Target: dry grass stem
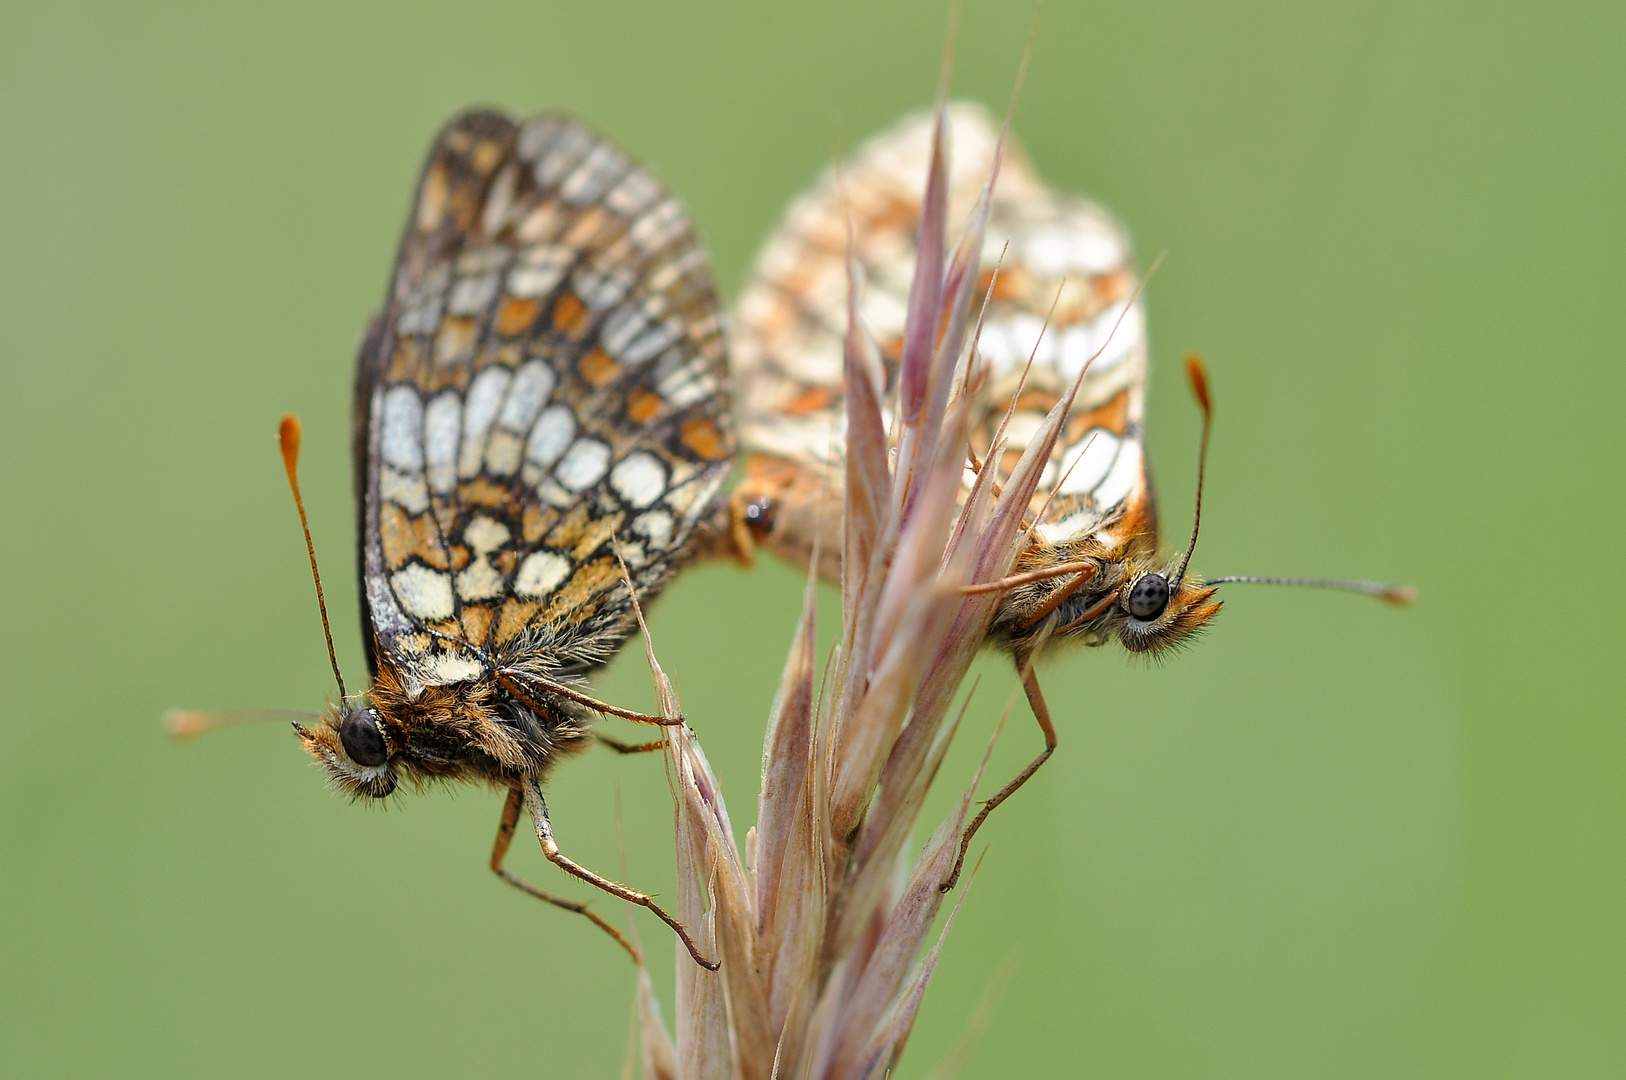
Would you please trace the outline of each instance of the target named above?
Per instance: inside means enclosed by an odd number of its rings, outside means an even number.
[[[888,397],[879,350],[859,314],[863,283],[852,261],[846,345],[846,419],[841,641],[820,673],[815,652],[814,592],[811,579],[768,720],[756,827],[746,836],[742,862],[720,787],[689,730],[668,728],[677,808],[678,916],[722,967],[709,973],[678,949],[674,1039],[667,1036],[644,970],[638,982],[645,1072],[661,1080],[864,1080],[889,1073],[906,1044],[953,915],[929,949],[926,942],[954,874],[977,780],[961,794],[918,855],[908,861],[906,846],[965,708],[952,708],[972,660],[988,634],[1000,590],[975,588],[1008,577],[1033,525],[1029,505],[1071,398],[1059,403],[1004,484],[995,488],[991,470],[967,470],[970,409],[985,377],[968,333],[978,266],[1000,154],[956,245],[948,242],[946,116],[940,100],[895,398]],[[651,650],[650,659],[664,716],[679,716],[678,703]],[[988,458],[1004,450],[1001,430]]]

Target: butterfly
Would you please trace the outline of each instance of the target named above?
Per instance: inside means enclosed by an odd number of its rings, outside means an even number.
[[[353,449],[362,627],[372,684],[350,697],[334,660],[340,703],[294,729],[335,787],[354,796],[382,799],[406,782],[466,781],[508,792],[490,865],[503,880],[549,903],[586,914],[633,952],[619,932],[579,903],[545,892],[502,868],[523,805],[548,859],[577,878],[653,912],[676,930],[697,962],[714,969],[685,928],[647,897],[577,864],[559,851],[540,786],[553,765],[599,741],[623,751],[658,749],[661,741],[629,747],[594,732],[596,713],[653,723],[682,722],[620,709],[593,698],[583,684],[637,630],[638,604],[654,598],[678,569],[727,531],[726,503],[718,496],[736,455],[721,314],[708,260],[683,207],[649,171],[570,116],[549,112],[518,123],[492,111],[474,111],[452,118],[435,140],[419,180],[380,315],[365,332],[354,374]],[[289,416],[281,427],[284,459],[315,570],[315,556],[297,483],[298,421]]]
[[[1046,745],[1043,753],[985,804],[961,843],[1052,754],[1058,739],[1031,663],[1051,643],[1118,644],[1134,654],[1157,656],[1178,649],[1203,630],[1221,608],[1217,586],[1242,581],[1327,585],[1408,601],[1408,590],[1365,582],[1230,577],[1205,580],[1187,570],[1198,531],[1182,551],[1162,549],[1152,477],[1143,446],[1148,365],[1143,285],[1126,231],[1107,211],[1084,199],[1049,188],[997,119],[979,105],[960,103],[946,107],[948,221],[965,220],[983,193],[997,154],[1001,161],[988,212],[977,295],[985,297],[975,347],[976,379],[963,366],[956,385],[977,394],[965,489],[984,468],[1004,483],[1054,407],[1075,392],[1031,506],[1030,540],[1008,577],[980,588],[1002,592],[989,641],[1013,656]],[[742,479],[734,490],[734,514],[756,542],[804,567],[820,551],[820,575],[838,580],[843,493],[844,371],[849,252],[866,283],[860,313],[881,349],[889,392],[894,394],[917,251],[917,230],[937,123],[935,112],[911,116],[870,140],[791,203],[764,245],[734,311],[732,357],[742,450]],[[1211,410],[1206,370],[1194,357],[1186,366],[1204,417],[1198,488],[1198,518]]]

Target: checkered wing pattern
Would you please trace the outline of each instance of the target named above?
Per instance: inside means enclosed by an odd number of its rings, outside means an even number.
[[[356,426],[363,609],[372,647],[423,686],[474,678],[482,666],[472,647],[502,663],[537,661],[566,677],[603,663],[634,628],[618,552],[643,597],[656,592],[714,523],[716,493],[733,464],[735,441],[725,383],[725,348],[712,274],[682,206],[644,169],[572,117],[548,113],[518,124],[499,114],[475,111],[453,120],[439,136],[424,168],[381,317],[374,324],[357,363]]]
[[[842,385],[849,212],[858,259],[866,274],[863,313],[895,375],[915,254],[915,236],[929,159],[932,118],[924,114],[907,118],[862,146],[838,171],[830,170],[792,204],[763,249],[736,310],[733,357],[746,467],[738,498],[764,510],[759,537],[782,554],[806,562],[816,528],[826,529],[825,553],[842,550],[828,530],[840,527]],[[1147,492],[1141,430],[1146,376],[1145,323],[1130,246],[1123,228],[1100,207],[1044,186],[1021,148],[1008,142],[985,242],[977,301],[994,284],[978,348],[989,372],[972,449],[982,458],[1032,356],[997,469],[1008,474],[1047,412],[1090,365],[1036,497],[1035,510],[1046,510],[1039,537],[1057,545],[1085,537]],[[950,222],[963,222],[987,180],[1000,124],[980,106],[959,103],[950,108]],[[1004,250],[1004,262],[996,281],[993,272]]]

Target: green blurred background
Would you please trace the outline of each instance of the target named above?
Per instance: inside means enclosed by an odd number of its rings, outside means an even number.
[[[992,852],[962,912],[903,1069],[918,1077],[946,1055],[991,984],[1007,989],[964,1074],[1141,1077],[1614,1077],[1626,1075],[1626,738],[1618,696],[1622,464],[1624,10],[1618,5],[1158,3],[1047,6],[1016,126],[1045,176],[1119,211],[1145,253],[1171,252],[1150,296],[1154,363],[1150,432],[1171,534],[1186,528],[1197,425],[1173,363],[1188,348],[1210,357],[1219,408],[1200,570],[1340,574],[1412,580],[1423,598],[1409,613],[1344,596],[1237,588],[1201,647],[1153,669],[1108,652],[1071,655],[1046,672],[1062,751],[985,832]],[[0,591],[0,1070],[8,1075],[619,1076],[628,1043],[632,972],[597,931],[500,886],[484,868],[499,800],[470,790],[368,811],[329,795],[285,727],[270,725],[173,745],[158,730],[166,706],[318,708],[331,686],[299,535],[273,446],[276,417],[295,409],[306,419],[305,485],[345,669],[359,674],[346,433],[351,349],[381,293],[420,156],[443,117],[467,103],[573,108],[649,163],[687,200],[730,295],[779,209],[833,153],[931,99],[945,6],[535,3],[428,5],[7,5],[0,49],[0,457]],[[774,565],[692,571],[654,611],[653,634],[744,826],[751,820],[762,723],[799,601],[799,575]],[[550,800],[566,851],[613,870],[618,790],[632,882],[670,891],[670,808],[660,762],[598,754],[560,772]],[[954,91],[1002,105],[1031,19],[1026,2],[967,0]],[[950,778],[967,777],[1012,677],[992,660]],[[598,680],[603,696],[633,705],[653,700],[636,653]],[[1013,725],[995,769],[1013,769],[1038,746],[1036,732]],[[670,938],[650,922],[659,983],[671,986]],[[554,872],[527,846],[515,865],[545,881]]]

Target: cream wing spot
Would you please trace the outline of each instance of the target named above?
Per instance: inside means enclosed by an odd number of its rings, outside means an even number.
[[[526,557],[514,579],[513,587],[516,594],[528,598],[540,598],[552,592],[571,572],[571,563],[564,555],[550,551],[537,551]]]
[[[629,568],[639,569],[648,564],[649,556],[645,549],[643,544],[635,540],[621,542],[618,549],[622,559],[626,562]]]
[[[485,453],[485,467],[493,476],[510,476],[518,469],[524,446],[525,433],[530,427],[539,408],[551,393],[557,379],[550,365],[541,360],[533,360],[521,366],[515,373],[495,426],[488,436]]]
[[[638,339],[630,344],[620,357],[624,363],[631,365],[641,365],[662,353],[682,337],[682,326],[674,320],[667,320],[653,328]]]
[[[648,173],[641,170],[634,170],[620,181],[606,196],[605,203],[611,210],[623,217],[633,218],[661,194],[660,186]]]
[[[580,126],[569,122],[563,122],[543,145],[538,147],[538,155],[533,172],[538,185],[545,189],[552,189],[589,151],[596,141],[593,135]]]
[[[1108,474],[1093,491],[1092,495],[1097,505],[1104,507],[1116,505],[1128,497],[1141,481],[1141,453],[1139,443],[1128,439],[1123,443],[1121,451]]]
[[[1112,270],[1123,262],[1125,253],[1117,238],[1088,222],[1075,221],[1039,229],[1028,236],[1021,248],[1021,255],[1036,274],[1057,279],[1069,275],[1096,275]]]
[[[458,574],[456,581],[458,595],[466,602],[480,601],[501,597],[503,590],[503,577],[487,558],[482,557],[473,561],[462,571]]]
[[[1091,325],[1095,349],[1102,351],[1090,369],[1091,376],[1110,370],[1142,345],[1144,338],[1144,314],[1139,306],[1130,307],[1126,302],[1121,302],[1103,312]]]
[[[665,505],[669,507],[685,520],[690,519],[697,510],[697,501],[702,493],[698,485],[692,484],[687,484],[680,486],[675,486],[668,493],[665,500]]]
[[[1107,475],[1118,456],[1119,440],[1111,433],[1103,429],[1095,429],[1084,437],[1078,445],[1068,450],[1063,457],[1063,473],[1065,477],[1058,489],[1061,494],[1076,494],[1092,491]]]
[[[446,367],[463,362],[469,355],[475,343],[476,329],[472,317],[446,318],[441,324],[434,343],[434,362],[437,366]]]
[[[1058,368],[1061,375],[1069,380],[1075,379],[1089,361],[1096,347],[1089,327],[1084,325],[1074,325],[1065,329],[1059,336],[1059,345],[1060,357]],[[1092,367],[1092,374],[1096,370]]]
[[[458,653],[444,652],[433,656],[425,662],[424,668],[432,684],[442,685],[470,680],[482,675],[483,669],[479,662],[470,657]]]
[[[1091,231],[1078,237],[1073,248],[1073,265],[1086,274],[1096,275],[1108,272],[1121,265],[1127,260],[1128,254],[1119,238],[1107,232]]]
[[[647,279],[648,289],[656,294],[668,291],[682,279],[695,278],[692,283],[702,288],[708,288],[710,278],[709,261],[703,248],[694,246],[676,257],[658,264]]]
[[[653,254],[683,233],[689,227],[682,204],[674,198],[668,198],[639,218],[628,234],[630,239],[644,254]]]
[[[472,380],[464,408],[462,441],[458,462],[458,475],[465,479],[474,477],[480,472],[484,456],[486,438],[510,382],[511,374],[508,369],[498,366],[484,369]]]
[[[656,509],[641,515],[631,523],[631,530],[647,538],[651,547],[661,549],[669,547],[673,533],[674,523],[672,515],[664,510]]]
[[[515,432],[525,432],[543,402],[547,400],[557,382],[557,378],[551,366],[543,360],[532,360],[521,366],[515,373],[507,399],[504,403],[498,421],[504,427]]]
[[[535,485],[538,496],[542,501],[551,506],[561,509],[567,509],[577,501],[577,497],[558,483],[552,476],[548,475]]]
[[[462,402],[455,392],[448,391],[433,399],[425,411],[424,434],[424,451],[430,489],[439,494],[448,494],[453,490],[456,478],[455,468],[462,409]]]
[[[634,366],[648,362],[678,340],[682,334],[682,325],[674,320],[657,321],[660,313],[626,305],[617,309],[608,316],[601,330],[600,344],[609,354],[624,364]]]
[[[978,351],[988,366],[989,374],[996,378],[1017,366],[1018,358],[1004,322],[995,319],[990,319],[984,323],[978,341]]]
[[[1032,355],[1034,367],[1043,368],[1055,364],[1056,338],[1052,328],[1046,327],[1044,317],[1023,311],[1012,316],[1008,326],[1019,364],[1025,364]]]
[[[423,411],[421,402],[415,390],[411,386],[399,385],[392,388],[384,395],[381,446],[383,460],[397,469],[408,473],[421,471],[423,466],[422,427]]]
[[[534,484],[540,479],[541,473],[556,462],[574,437],[576,426],[574,415],[569,406],[560,403],[543,410],[531,432],[526,449],[526,480]]]
[[[516,154],[523,160],[534,161],[552,139],[561,126],[560,118],[556,115],[544,114],[529,121],[522,127],[516,141]]]
[[[485,466],[487,471],[497,478],[511,476],[518,467],[524,445],[519,436],[503,428],[499,427],[492,431],[488,438]]]
[[[509,260],[510,250],[505,244],[492,246],[474,246],[465,251],[457,258],[456,266],[458,273],[468,276],[487,274],[500,269]]]
[[[593,486],[603,477],[608,467],[611,451],[608,445],[593,439],[583,438],[573,443],[555,467],[553,476],[567,489],[578,494]]]
[[[666,475],[665,468],[657,457],[645,451],[638,451],[629,455],[615,466],[610,475],[611,486],[622,499],[634,508],[641,509],[647,508],[660,498],[666,486]]]
[[[552,293],[576,259],[577,253],[573,248],[556,245],[544,245],[528,250],[509,272],[507,279],[507,291],[516,298],[533,299]]]
[[[396,597],[404,611],[423,620],[433,621],[450,618],[454,611],[454,599],[451,579],[446,575],[415,563],[409,565],[391,577],[391,585]]]
[[[1055,522],[1041,522],[1037,531],[1042,540],[1050,544],[1060,544],[1072,539],[1088,535],[1101,523],[1101,514],[1094,509],[1086,508]]]
[[[421,472],[402,472],[386,464],[380,469],[380,495],[383,500],[395,503],[411,514],[421,513],[429,507],[428,489]]]
[[[481,216],[481,227],[486,236],[495,236],[505,224],[514,199],[518,177],[518,167],[511,161],[501,169],[493,182]]]
[[[632,268],[611,266],[597,268],[581,267],[572,276],[571,287],[594,314],[606,312],[622,302],[636,281],[636,275]]]
[[[450,314],[466,316],[481,314],[496,294],[500,278],[495,274],[487,274],[479,276],[460,279],[454,286],[448,300],[447,309]]]
[[[397,331],[402,334],[429,334],[439,326],[442,317],[444,296],[450,281],[450,267],[441,264],[426,273],[421,280],[414,284],[403,282],[402,286],[407,289],[402,298],[402,309],[397,321]]]
[[[1070,265],[1069,237],[1055,231],[1040,231],[1028,237],[1019,252],[1034,273],[1048,277],[1059,277],[1066,273]]]
[[[560,198],[568,204],[579,206],[598,200],[609,183],[619,178],[626,170],[628,163],[624,157],[611,146],[601,143],[593,149],[576,169],[562,182],[559,190]]]
[[[1044,423],[1045,415],[1038,411],[1024,410],[1012,414],[1006,426],[1005,435],[1007,449],[1015,450],[1025,450],[1031,443]]]
[[[482,514],[475,517],[464,530],[463,539],[470,549],[482,555],[488,554],[502,547],[511,539],[511,533],[506,525]]]
[[[882,340],[902,335],[907,313],[907,298],[901,299],[896,295],[883,289],[870,289],[863,302],[864,317],[872,332]],[[842,281],[843,289],[846,283]]]
[[[668,408],[675,411],[702,400],[715,393],[717,388],[712,361],[702,355],[697,355],[685,363],[661,374],[656,383],[656,391],[665,402]]]
[[[644,313],[634,306],[626,306],[613,311],[606,319],[600,331],[600,345],[613,356],[620,357],[625,348],[647,327],[648,321]]]

